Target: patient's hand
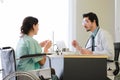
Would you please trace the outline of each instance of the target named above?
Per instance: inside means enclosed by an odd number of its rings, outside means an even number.
[[[44,52],[48,52],[48,49],[52,46],[52,42],[49,40],[48,40],[45,45],[44,48]]]
[[[41,47],[44,47],[49,40],[44,40],[46,41],[42,41],[40,44]]]

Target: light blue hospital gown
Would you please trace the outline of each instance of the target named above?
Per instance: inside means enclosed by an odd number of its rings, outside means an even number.
[[[16,58],[18,58],[23,55],[34,54],[40,54],[42,52],[42,48],[41,47],[36,40],[31,37],[27,35],[24,35],[23,38],[22,36],[18,42],[16,49]],[[33,70],[41,68],[40,67],[40,63],[39,65],[38,61],[42,60],[42,57],[39,57],[35,58],[30,58],[24,59],[17,61],[17,70],[24,71]]]
[[[21,37],[17,45],[16,50],[16,58],[18,58],[22,56],[22,55],[35,54],[40,54],[42,52],[42,48],[41,47],[37,41],[31,37],[27,35],[23,35],[25,36]],[[42,60],[42,57],[35,57],[37,58],[32,58],[22,59],[18,61],[16,61],[17,63],[17,71],[27,71],[31,70],[40,69],[40,63],[39,65],[38,61]],[[52,80],[59,80],[57,76],[58,75],[52,75]]]

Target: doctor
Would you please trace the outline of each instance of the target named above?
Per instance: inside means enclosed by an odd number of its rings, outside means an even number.
[[[96,14],[92,12],[88,12],[90,13],[83,14],[83,20],[82,24],[85,28],[88,33],[90,31],[91,32],[90,37],[89,37],[87,42],[85,46],[85,48],[83,48],[79,45],[77,41],[75,40],[72,41],[72,46],[78,50],[81,54],[104,54],[108,55],[109,60],[110,59],[113,59],[114,58],[113,53],[114,55],[114,48],[113,41],[111,37],[108,32],[107,32],[101,28],[99,27],[99,23],[98,18]]]

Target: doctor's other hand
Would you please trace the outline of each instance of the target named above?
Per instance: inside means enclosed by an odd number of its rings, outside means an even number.
[[[72,46],[75,48],[77,48],[79,45],[77,41],[75,40],[72,41]]]
[[[84,48],[82,48],[80,52],[82,53],[80,54],[84,54],[89,55],[93,54],[93,52]]]
[[[72,46],[75,48],[79,51],[81,51],[82,47],[78,45],[80,44],[75,40],[72,41]]]

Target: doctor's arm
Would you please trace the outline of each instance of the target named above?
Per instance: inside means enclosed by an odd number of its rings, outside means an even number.
[[[105,32],[103,36],[101,36],[102,41],[101,42],[101,46],[100,47],[104,50],[100,51],[94,51],[93,54],[104,54],[108,55],[109,60],[110,59],[114,59],[114,48],[113,39],[109,33],[107,32]]]
[[[72,46],[78,50],[81,54],[93,54],[93,52],[84,48],[83,49],[80,45],[79,47],[79,43],[75,40],[72,41]]]

